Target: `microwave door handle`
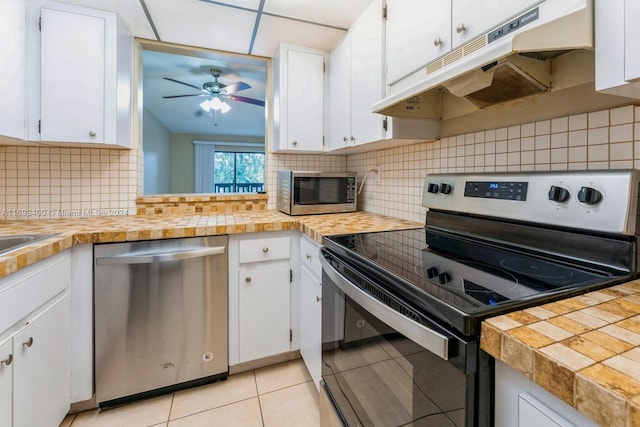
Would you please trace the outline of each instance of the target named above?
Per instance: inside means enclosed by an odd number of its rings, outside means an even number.
[[[449,337],[448,337],[409,318],[404,316],[376,299],[352,283],[339,272],[328,262],[323,255],[320,258],[323,270],[336,286],[348,296],[371,314],[406,337],[412,340],[434,354],[445,360],[449,359]]]
[[[150,253],[132,253],[109,257],[96,258],[96,265],[139,264],[143,264],[184,260],[215,255],[226,254],[226,246],[220,246],[218,247],[205,247],[181,251],[177,251],[161,253],[156,252]]]

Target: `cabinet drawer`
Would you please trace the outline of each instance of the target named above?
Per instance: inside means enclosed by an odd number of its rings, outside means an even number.
[[[71,281],[71,263],[69,253],[62,253],[12,274],[0,280],[0,333],[8,329],[29,314],[69,286]]]
[[[290,257],[290,239],[288,234],[286,235],[265,236],[261,233],[261,237],[240,239],[239,244],[239,253],[238,258],[240,263],[246,263],[268,261],[272,260],[287,259]]]
[[[310,270],[317,278],[321,278],[322,272],[320,261],[320,247],[316,244],[308,239],[303,237],[301,238],[300,253],[302,266],[303,265],[307,266]]]

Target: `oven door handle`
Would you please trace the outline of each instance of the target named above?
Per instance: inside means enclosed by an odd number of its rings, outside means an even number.
[[[419,323],[399,313],[376,299],[351,282],[346,278],[329,263],[323,255],[320,258],[323,270],[336,286],[357,303],[374,316],[406,337],[412,340],[423,347],[427,350],[445,360],[449,360],[449,337],[442,334]]]

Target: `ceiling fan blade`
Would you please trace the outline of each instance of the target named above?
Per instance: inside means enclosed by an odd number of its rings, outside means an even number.
[[[184,95],[166,96],[162,97],[165,98],[172,98],[189,97],[195,97],[210,96],[210,94],[186,94]]]
[[[198,90],[204,90],[200,87],[196,86],[189,83],[184,82],[170,78],[164,77],[162,78],[179,84],[180,84],[194,88]]]
[[[224,86],[224,88],[220,91],[227,94],[231,94],[236,92],[238,91],[245,90],[250,88],[252,87],[248,84],[243,82],[237,82],[232,84]]]
[[[265,101],[250,98],[234,95],[228,95],[228,98],[236,101],[243,102],[247,103],[264,107],[265,105]]]

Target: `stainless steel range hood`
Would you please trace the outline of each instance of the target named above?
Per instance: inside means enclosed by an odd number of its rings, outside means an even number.
[[[447,91],[454,96],[466,99],[478,109],[537,94],[553,91],[552,64],[554,58],[570,51],[593,48],[593,6],[591,0],[544,0],[534,7],[495,27],[481,36],[439,58],[426,66],[424,78],[414,79],[408,85],[400,83],[389,87],[391,95],[373,106],[375,112],[397,116],[407,102],[415,104],[415,97],[419,95],[425,110],[437,108],[425,104],[442,101],[441,94]]]

